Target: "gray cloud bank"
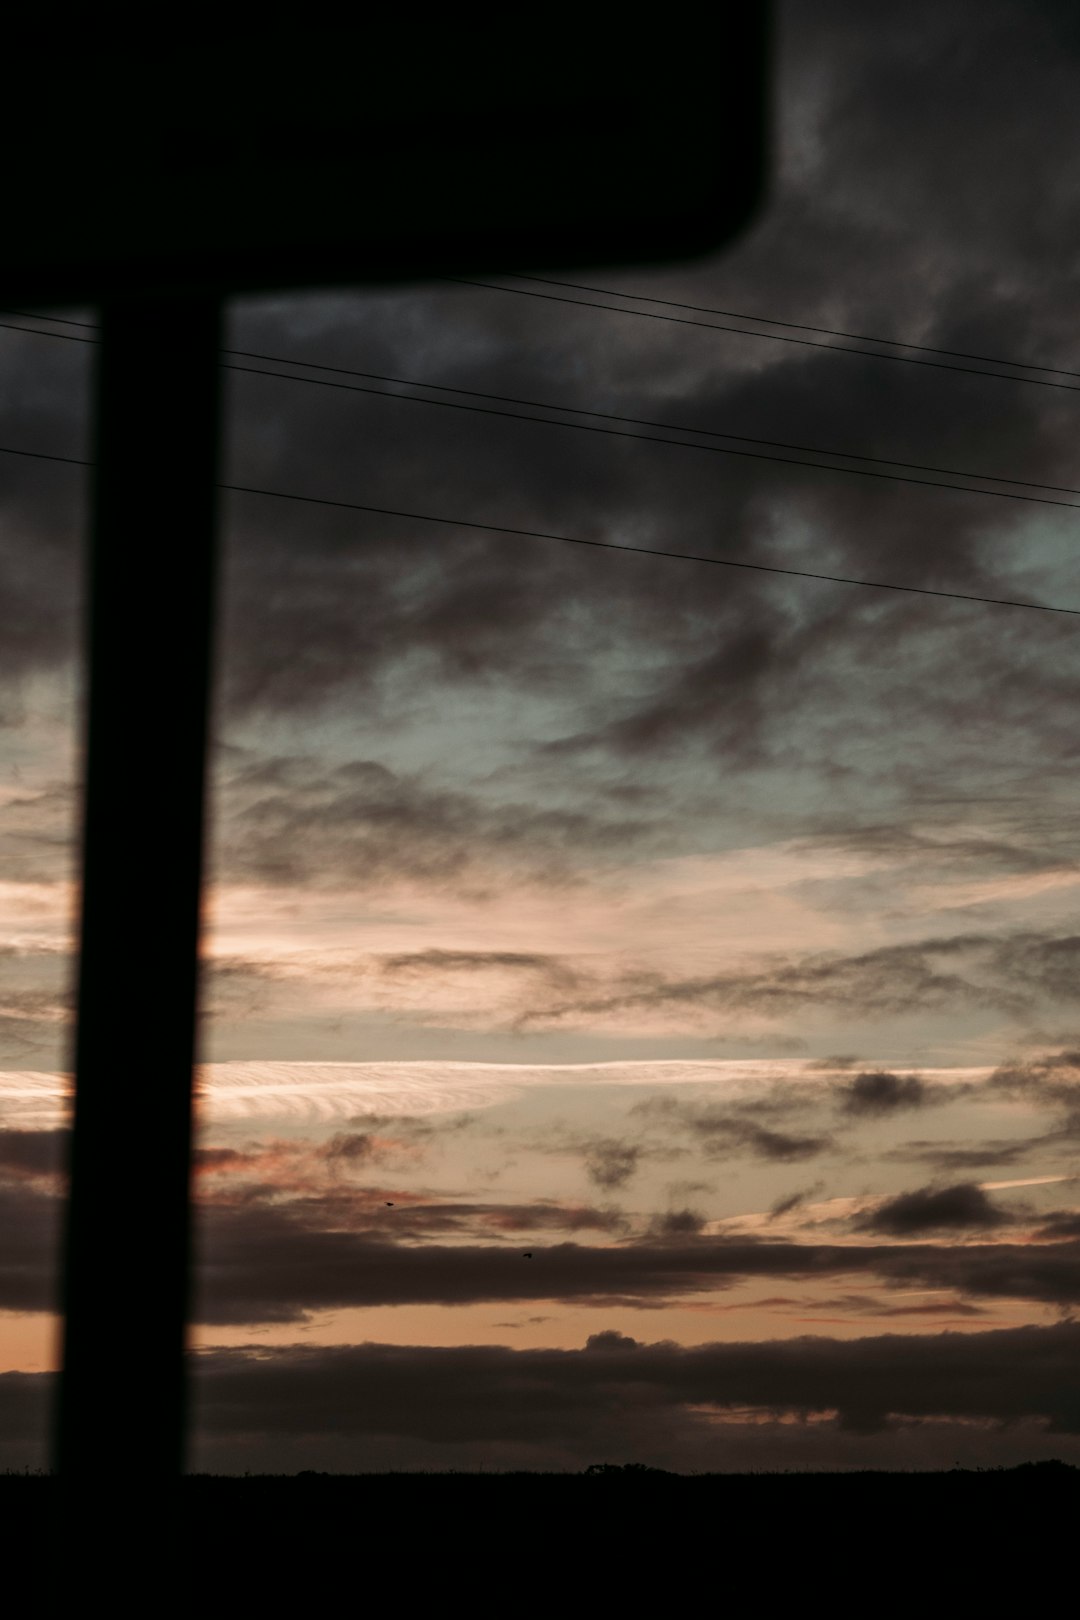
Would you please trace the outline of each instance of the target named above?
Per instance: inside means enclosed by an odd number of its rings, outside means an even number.
[[[828,1244],[702,1239],[679,1243],[592,1247],[571,1243],[532,1247],[533,1261],[525,1265],[518,1250],[469,1245],[407,1246],[356,1233],[314,1231],[270,1211],[230,1213],[207,1229],[197,1310],[202,1321],[243,1323],[300,1320],[310,1312],[354,1305],[422,1303],[458,1304],[549,1299],[655,1307],[681,1297],[697,1297],[748,1278],[815,1279],[830,1275],[876,1277],[889,1284],[949,1289],[971,1298],[1019,1299],[1068,1309],[1080,1304],[1080,1242],[1071,1241],[1030,1244]]]
[[[1012,1208],[969,1180],[931,1182],[835,1217],[824,1230],[812,1222],[795,1238],[731,1231],[705,1234],[703,1214],[678,1202],[650,1218],[586,1200],[481,1201],[399,1190],[395,1182],[426,1141],[389,1120],[318,1142],[290,1140],[200,1149],[196,1321],[224,1324],[299,1322],[321,1312],[362,1306],[544,1301],[657,1309],[679,1300],[695,1300],[751,1279],[859,1278],[889,1287],[940,1289],[969,1302],[1012,1299],[1065,1311],[1080,1305],[1080,1237],[1075,1210]],[[64,1135],[63,1131],[0,1131],[0,1310],[40,1312],[54,1308]],[[772,1164],[798,1163],[819,1151],[818,1139],[763,1125],[752,1112],[692,1106],[660,1098],[638,1106],[650,1123],[649,1142],[555,1132],[553,1149],[580,1153],[584,1174],[606,1196],[623,1191],[646,1161],[672,1153],[654,1129],[665,1122],[696,1135],[704,1158],[740,1154]],[[892,1155],[947,1161],[958,1152],[945,1143]],[[775,1200],[772,1217],[797,1211],[806,1193]],[[763,1102],[763,1119],[785,1106],[784,1093]],[[607,1235],[597,1244],[562,1239],[589,1232]],[[532,1260],[523,1265],[519,1244],[526,1234]],[[1064,1129],[1034,1140],[1056,1143],[1068,1133]]]
[[[258,1432],[276,1412],[278,1426],[353,1425],[368,1432],[413,1424],[430,1439],[497,1438],[537,1439],[612,1418],[614,1408],[677,1406],[749,1407],[798,1416],[833,1413],[845,1428],[870,1431],[896,1418],[959,1417],[1000,1421],[1039,1417],[1059,1433],[1080,1433],[1080,1399],[1073,1374],[1080,1345],[1080,1326],[1071,1323],[1049,1328],[1024,1328],[985,1333],[868,1338],[845,1343],[809,1338],[770,1343],[701,1345],[643,1344],[618,1333],[597,1333],[583,1351],[490,1348],[434,1349],[382,1346],[284,1351],[264,1356],[247,1349],[208,1352],[199,1365],[201,1421],[208,1430],[226,1426]],[[290,1381],[311,1391],[306,1401],[289,1398]],[[521,1400],[521,1379],[530,1380],[536,1399]],[[412,1410],[407,1397],[428,1390]]]
[[[237,1468],[254,1456],[276,1455],[278,1468],[321,1451],[338,1467],[378,1467],[395,1455],[402,1466],[466,1466],[486,1456],[489,1465],[577,1467],[596,1460],[647,1460],[677,1467],[729,1467],[746,1457],[746,1421],[758,1420],[758,1467],[791,1457],[790,1420],[817,1452],[846,1450],[847,1459],[904,1455],[913,1430],[923,1466],[951,1466],[957,1436],[975,1437],[992,1458],[1017,1447],[1075,1452],[1080,1420],[1075,1368],[1080,1349],[1080,1326],[1068,1324],[984,1332],[872,1337],[841,1343],[822,1338],[694,1346],[641,1342],[617,1332],[597,1333],[579,1350],[515,1350],[490,1346],[442,1348],[372,1344],[344,1347],[246,1347],[205,1351],[195,1356],[195,1418],[199,1452],[205,1460]],[[0,1455],[33,1441],[40,1428],[49,1381],[44,1375],[0,1374]]]
[[[519,1207],[437,1208],[401,1213],[409,1242],[389,1238],[387,1212],[307,1198],[294,1210],[259,1202],[202,1212],[194,1319],[209,1323],[301,1322],[315,1312],[362,1306],[556,1300],[654,1309],[679,1298],[697,1298],[747,1279],[814,1280],[855,1275],[894,1286],[950,1290],[970,1300],[1017,1299],[1066,1310],[1080,1305],[1080,1245],[1066,1212],[1050,1221],[1042,1242],[801,1242],[686,1236],[696,1221],[676,1222],[666,1241],[631,1241],[610,1246],[530,1241],[530,1263],[505,1238],[522,1229],[620,1229],[618,1214],[581,1208]],[[4,1191],[0,1248],[0,1310],[45,1311],[54,1308],[59,1201],[29,1186]],[[874,1230],[887,1236],[997,1225],[984,1194],[962,1188],[895,1199]],[[461,1224],[480,1226],[496,1240],[478,1244],[452,1241]],[[255,1188],[255,1199],[274,1190]]]

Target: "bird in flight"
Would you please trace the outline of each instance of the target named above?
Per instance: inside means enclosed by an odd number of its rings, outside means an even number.
[[[522,1257],[529,1259],[533,1258],[532,1252],[525,1252]]]
[[[393,1201],[387,1201],[385,1207],[395,1207]]]

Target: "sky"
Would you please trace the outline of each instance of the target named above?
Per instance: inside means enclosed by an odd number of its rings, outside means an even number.
[[[191,1466],[204,1469],[557,1468],[635,1461],[675,1469],[991,1466],[1056,1455],[1080,1463],[1080,1052],[1077,785],[1080,630],[1077,619],[233,493],[223,501],[224,585],[217,658],[205,1013],[201,1044]],[[537,273],[580,286],[509,276],[240,300],[229,309],[226,482],[451,519],[1077,610],[1076,337],[1080,30],[1066,5],[932,1],[874,13],[850,0],[796,0],[778,8],[773,186],[765,209],[733,247],[686,265]],[[0,1467],[44,1465],[70,1051],[79,771],[79,549],[87,492],[79,468],[0,454]],[[78,457],[88,453],[91,309],[0,327],[0,446]],[[111,1323],[118,1357],[138,1357],[138,1276]],[[674,425],[635,447],[587,411]],[[132,1230],[154,1145],[129,1179]]]

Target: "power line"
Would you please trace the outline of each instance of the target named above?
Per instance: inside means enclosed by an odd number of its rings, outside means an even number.
[[[1043,365],[1038,363],[948,349],[885,337],[854,333],[843,330],[704,306],[632,292],[624,292],[549,278],[506,272],[510,279],[532,281],[542,284],[601,294],[725,317],[846,338],[862,342],[916,350],[920,352],[978,361],[992,364],[1025,368],[1080,379],[1080,371]]]
[[[389,394],[384,390],[314,378],[294,377],[253,367],[224,364],[223,369],[356,392],[394,400],[504,418],[692,450],[849,475],[1052,506],[1080,509],[1080,503],[1048,497],[946,483],[939,479],[918,478],[899,473],[858,468],[832,466],[827,463],[715,445],[707,445],[579,422],[570,422],[448,400],[432,400],[413,395]],[[821,450],[811,447],[780,445],[777,441],[754,439],[710,429],[699,429],[594,411],[578,413],[613,420],[665,428],[677,432],[693,432],[792,449],[809,448],[813,454],[845,457],[847,452]],[[1019,484],[1029,488],[1050,488],[1080,495],[1080,490],[1067,486],[1040,485],[1024,480],[1003,478],[998,481]],[[958,477],[991,477],[995,475],[965,473],[944,468],[927,469]],[[541,402],[523,401],[543,409],[575,411],[577,407],[548,405]],[[383,379],[412,387],[444,387],[395,378]],[[850,459],[879,461],[884,459],[853,454]],[[447,389],[454,392],[476,394],[473,390]],[[900,467],[912,464],[892,463]],[[307,362],[285,362],[300,365]]]
[[[77,343],[99,345],[100,339],[85,337],[79,337],[72,334],[51,332],[14,324],[9,321],[0,321],[0,328]],[[63,318],[30,314],[23,315],[23,312],[13,311],[8,313],[21,316],[25,319],[38,319],[59,320]],[[64,324],[78,325],[97,330],[91,323],[68,321]]]
[[[710,556],[705,554],[674,552],[658,548],[532,530],[465,519],[268,489],[263,487],[221,483],[216,487],[231,493],[248,494],[309,505],[374,514],[510,536],[540,539],[560,543],[770,574],[972,603],[1080,616],[1080,609],[888,582]],[[85,467],[95,463],[85,459],[0,446],[0,453]]]
[[[858,450],[833,450],[812,444],[793,444],[782,439],[766,439],[741,433],[726,433],[722,428],[693,428],[690,424],[654,420],[645,416],[628,416],[618,411],[605,411],[487,392],[419,379],[326,364],[316,360],[290,360],[287,355],[269,355],[242,348],[223,348],[222,353],[246,360],[265,360],[281,366],[303,366],[314,371],[332,371],[336,376],[367,377],[373,381],[446,394],[462,394],[474,399],[498,400],[506,405],[527,405],[535,410],[563,411],[604,421],[618,421],[642,428],[661,428],[667,433],[691,433],[711,439],[731,439],[739,444],[756,444],[807,455],[826,455],[850,462],[872,462],[875,468],[901,467],[949,478],[989,478],[998,484],[1013,484],[1021,489],[1053,489],[1061,494],[1080,494],[1073,484],[1048,484],[1028,478],[1018,478],[920,462],[905,462],[881,455],[866,455]],[[555,421],[547,416],[524,416],[520,412],[468,405],[452,400],[425,400],[412,395],[388,394],[385,390],[327,381],[324,377],[300,377],[278,371],[262,371],[256,367],[223,363],[222,370],[276,378],[283,382],[304,382],[314,387],[336,387],[347,392],[466,411],[488,416],[504,416],[511,421],[532,421],[551,428],[571,428],[582,433],[601,433],[625,439],[639,439],[646,444],[666,444],[682,450],[707,450],[713,455],[731,455],[776,463],[782,467],[805,467],[828,473],[847,473],[858,478],[876,478],[934,489],[953,489],[959,493],[1075,509],[1076,501],[1056,501],[1048,496],[1022,496],[1006,489],[971,488],[970,484],[943,483],[935,478],[909,478],[898,471],[868,471],[859,467],[833,467],[826,462],[804,462],[793,455],[769,455],[717,445],[662,439],[646,433],[622,433],[621,429],[601,428],[574,421]],[[78,343],[98,342],[60,332],[39,332],[35,334]],[[89,322],[69,321],[70,326],[89,326]],[[32,327],[10,327],[24,333]]]
[[[87,459],[0,446],[0,453],[34,459],[86,467],[94,465],[93,461]]]
[[[360,377],[404,387],[419,388],[547,410],[565,412],[628,425],[729,440],[800,453],[873,463],[875,469],[889,466],[941,474],[944,478],[989,479],[1027,489],[1046,489],[1080,496],[1080,488],[925,464],[913,464],[887,458],[763,438],[663,421],[495,394],[455,386],[368,372],[252,351],[222,349],[226,355],[331,372],[341,376]],[[1080,503],[1039,496],[944,482],[939,478],[910,477],[900,472],[834,466],[827,463],[715,445],[706,445],[578,422],[568,422],[454,401],[425,399],[417,396],[389,394],[383,389],[269,371],[223,362],[223,369],[409,402],[670,446],[779,464],[998,498],[1077,509]],[[41,331],[35,334],[80,342],[98,341]],[[71,320],[67,324],[90,325]]]
[[[59,324],[71,325],[93,330],[99,330],[99,323],[68,317],[64,317],[36,312],[16,311],[3,311],[2,313],[18,316],[25,319],[44,319]]]
[[[564,412],[628,424],[726,439],[796,452],[869,462],[879,466],[893,466],[915,471],[933,472],[957,478],[986,479],[1032,489],[1046,489],[1080,496],[1080,487],[1055,485],[1044,482],[926,464],[909,463],[893,458],[774,440],[715,429],[650,419],[641,419],[620,413],[599,411],[566,404],[540,401],[414,379],[371,373],[309,361],[236,350],[222,350],[226,354],[334,372],[341,375],[365,378],[403,386],[422,388],[539,409]],[[274,373],[286,380],[319,384],[322,379],[295,377]],[[255,368],[230,367],[238,371]],[[833,468],[826,470],[843,471],[847,469]]]
[[[895,591],[996,606],[1024,608],[1080,616],[1080,609],[929,588],[876,581],[715,557],[704,554],[673,552],[658,548],[537,531],[370,505],[312,497],[248,486],[221,484],[220,488],[231,491],[396,517],[500,534],[541,539],[562,543],[746,570],[869,588]]]
[[[831,352],[993,378],[1003,381],[1028,384],[1067,391],[1080,391],[1080,384],[1057,382],[1044,378],[1024,377],[905,355],[876,353],[870,350],[778,333],[754,332],[742,327],[735,327],[652,311],[631,309],[550,293],[543,293],[531,288],[510,287],[461,277],[441,278],[454,284],[551,301],[645,319],[731,333],[742,336],[817,348]],[[633,295],[608,294],[608,296],[629,296]]]
[[[1080,379],[1080,371],[1044,365],[1040,363],[949,349],[876,335],[860,334],[838,329],[743,312],[730,311],[633,292],[626,292],[542,277],[506,272],[513,279],[661,305],[698,313],[713,314],[728,318],[845,338],[860,342],[910,349],[925,353],[972,360],[990,364],[1041,371],[1049,374]],[[92,328],[94,323],[56,316],[42,316],[27,312],[7,312],[33,319],[44,318],[54,322]],[[742,335],[768,337],[768,333],[747,332]],[[893,356],[868,354],[870,358],[889,359]],[[631,310],[615,310],[624,313],[636,313]],[[500,288],[492,290],[512,291],[515,289]],[[490,285],[485,283],[468,283],[474,285]],[[1014,379],[1032,381],[1036,379]]]

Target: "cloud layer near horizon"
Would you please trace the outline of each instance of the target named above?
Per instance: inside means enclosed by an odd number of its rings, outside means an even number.
[[[583,1349],[526,1352],[491,1346],[454,1349],[373,1344],[331,1348],[250,1346],[202,1353],[194,1367],[199,1439],[197,1466],[232,1469],[266,1466],[268,1433],[276,1436],[278,1466],[302,1460],[334,1466],[347,1456],[355,1467],[518,1467],[579,1469],[594,1461],[647,1461],[655,1465],[714,1468],[781,1465],[813,1456],[899,1465],[921,1456],[923,1466],[943,1439],[977,1458],[993,1454],[993,1437],[1004,1429],[1006,1454],[1080,1456],[1075,1368],[1080,1329],[1071,1324],[961,1336],[872,1337],[842,1344],[815,1337],[768,1345],[645,1343],[617,1333],[596,1334]],[[48,1392],[44,1375],[2,1374],[0,1378],[0,1457],[11,1455],[32,1436]]]

